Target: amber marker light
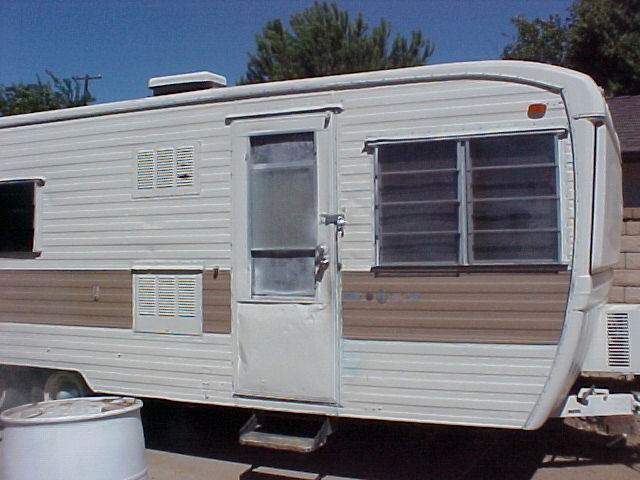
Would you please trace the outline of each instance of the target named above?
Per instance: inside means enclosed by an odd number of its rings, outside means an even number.
[[[527,113],[529,118],[534,119],[538,119],[543,117],[546,113],[546,108],[547,110],[546,104],[540,103],[529,104]]]

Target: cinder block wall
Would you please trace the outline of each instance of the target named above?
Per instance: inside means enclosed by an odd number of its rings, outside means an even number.
[[[614,285],[610,293],[609,298],[609,303],[640,303],[640,208],[625,208],[623,223],[620,261],[614,272]]]

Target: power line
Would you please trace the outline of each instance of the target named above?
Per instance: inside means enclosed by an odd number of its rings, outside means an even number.
[[[88,85],[90,80],[97,80],[102,79],[102,75],[99,75],[91,76],[88,74],[83,75],[85,76],[72,76],[73,80],[77,82],[84,81],[84,91],[87,92],[88,90]]]

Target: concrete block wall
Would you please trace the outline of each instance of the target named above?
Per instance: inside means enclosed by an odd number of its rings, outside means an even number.
[[[609,303],[640,303],[640,208],[624,208],[624,214],[621,247],[621,255],[620,260],[614,272],[614,285],[610,293],[609,298]]]

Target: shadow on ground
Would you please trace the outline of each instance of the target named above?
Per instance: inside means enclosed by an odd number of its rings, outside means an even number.
[[[425,479],[480,480],[522,480],[531,479],[540,467],[551,468],[574,465],[619,463],[630,465],[638,461],[637,450],[618,442],[610,445],[612,438],[570,428],[559,422],[552,422],[539,431],[532,432],[434,426],[373,421],[340,420],[335,431],[324,447],[310,454],[300,454],[240,446],[237,442],[238,431],[251,414],[246,410],[197,406],[146,399],[142,414],[147,448],[258,466],[315,473],[321,477],[332,476],[372,480],[408,480]],[[247,471],[238,480],[257,480],[278,478]]]

